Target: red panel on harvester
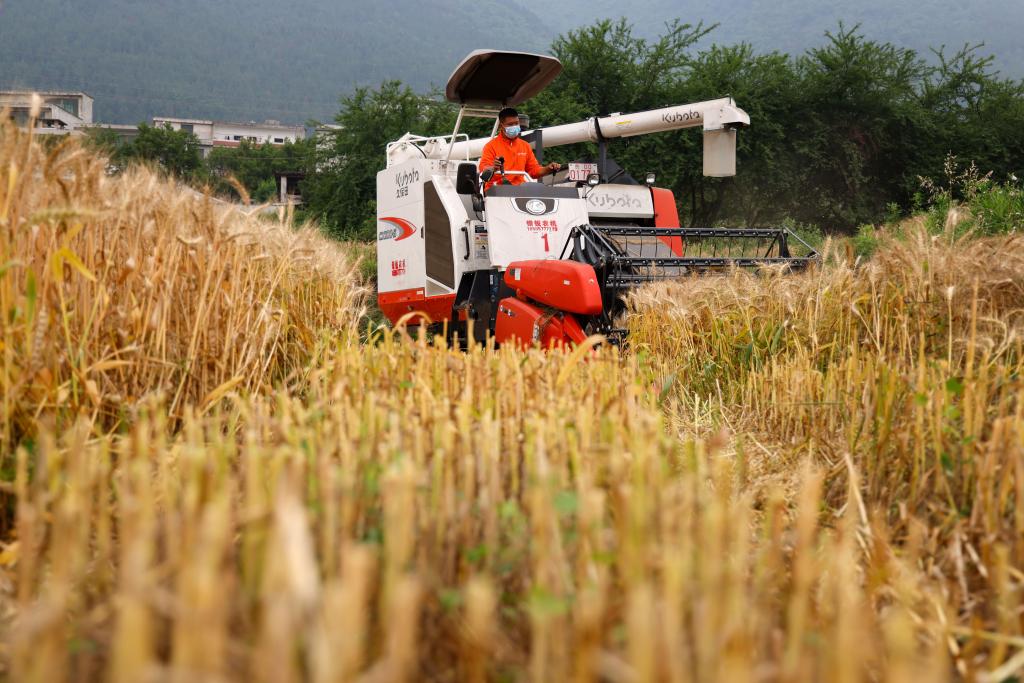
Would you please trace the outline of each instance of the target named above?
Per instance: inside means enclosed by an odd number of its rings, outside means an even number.
[[[526,348],[537,342],[544,349],[576,343],[582,343],[586,338],[586,334],[572,315],[548,310],[514,297],[510,297],[500,300],[495,329],[495,340],[500,344],[514,343],[521,347]]]
[[[602,310],[601,292],[593,266],[573,261],[539,260],[511,262],[504,276],[505,283],[525,297],[559,310],[586,315],[599,315]]]
[[[420,288],[393,292],[381,292],[378,296],[378,306],[387,318],[395,325],[406,314],[414,311],[425,315],[431,322],[436,323],[450,319],[455,299],[455,294],[446,295],[424,296],[424,290]],[[416,317],[412,317],[407,324],[413,325],[420,324],[423,319]]]
[[[678,211],[672,191],[664,188],[651,188],[655,214],[655,227],[666,228],[676,228],[681,227]],[[669,246],[675,256],[684,256],[685,245],[680,237],[659,237],[661,241]]]

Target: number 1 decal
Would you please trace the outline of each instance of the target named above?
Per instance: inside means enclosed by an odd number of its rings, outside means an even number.
[[[548,234],[544,233],[541,236],[544,243],[544,249],[545,253],[550,251],[549,247]]]

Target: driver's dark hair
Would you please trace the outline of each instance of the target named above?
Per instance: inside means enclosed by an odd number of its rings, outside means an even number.
[[[509,107],[505,107],[499,111],[498,115],[498,119],[501,123],[506,119],[512,117],[518,117],[519,115],[516,109]]]

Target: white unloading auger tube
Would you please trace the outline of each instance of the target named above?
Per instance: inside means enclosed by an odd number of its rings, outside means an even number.
[[[679,105],[630,114],[620,114],[542,129],[544,148],[587,142],[598,142],[602,137],[607,140],[702,126],[704,133],[704,175],[718,177],[735,176],[736,129],[750,124],[750,116],[727,97],[693,104]],[[447,137],[428,140],[421,149],[428,158],[457,160],[464,159],[478,159],[490,138],[480,138],[455,142],[450,152]]]

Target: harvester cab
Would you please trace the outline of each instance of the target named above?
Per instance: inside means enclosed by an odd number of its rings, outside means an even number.
[[[483,191],[487,177],[478,173],[478,160],[490,137],[473,139],[460,131],[467,116],[494,119],[492,138],[498,129],[497,112],[505,106],[517,106],[542,91],[563,69],[554,57],[526,53],[478,50],[467,56],[448,80],[446,98],[460,107],[453,133],[429,138],[408,133],[387,147],[387,167],[377,174],[378,304],[390,321],[442,326],[461,339],[494,337],[497,343],[556,345],[580,343],[590,334],[601,333],[615,340],[623,333],[616,325],[625,289],[646,282],[736,266],[781,263],[797,269],[817,258],[812,249],[783,229],[683,229],[679,221],[675,199],[669,190],[655,187],[653,176],[638,184],[607,156],[607,142],[614,139],[691,127],[703,128],[705,176],[734,176],[737,129],[749,125],[749,117],[729,98],[529,130],[522,134],[541,162],[546,148],[585,142],[598,144],[597,160],[573,164],[543,184],[527,176],[518,184],[498,183]]]

